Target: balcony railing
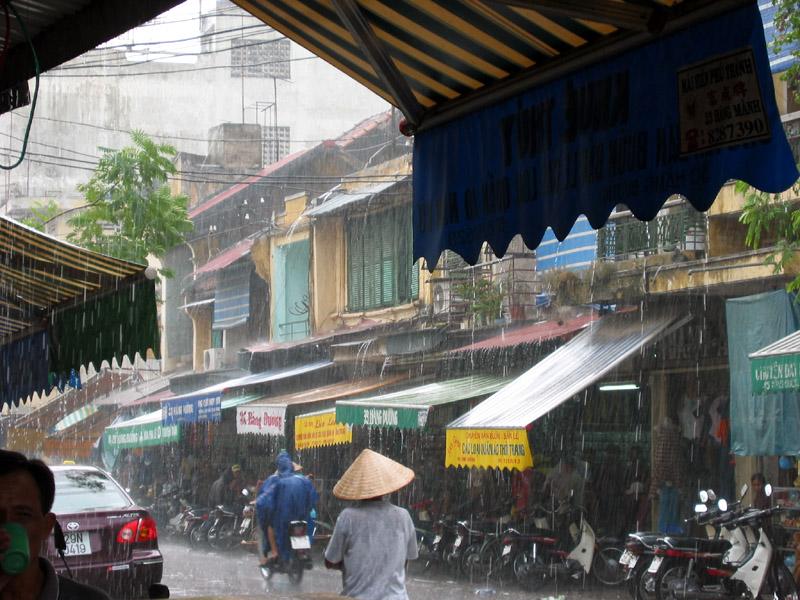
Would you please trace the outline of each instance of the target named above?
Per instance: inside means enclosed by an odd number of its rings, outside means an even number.
[[[687,204],[667,209],[665,213],[648,222],[638,221],[633,217],[622,219],[609,220],[607,224],[598,231],[597,244],[597,254],[599,260],[627,260],[660,253],[680,251],[691,253],[693,257],[699,258],[705,253],[707,229],[707,223],[705,215]]]

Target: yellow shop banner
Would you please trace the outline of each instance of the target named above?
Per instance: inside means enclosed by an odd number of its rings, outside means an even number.
[[[352,443],[352,428],[347,425],[336,423],[335,418],[335,410],[299,416],[295,418],[295,446],[296,450]]]
[[[527,431],[523,429],[447,429],[446,434],[446,449],[445,466],[512,469],[523,470],[534,465],[528,442]]]

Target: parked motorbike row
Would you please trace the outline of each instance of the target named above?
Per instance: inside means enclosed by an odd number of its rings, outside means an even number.
[[[193,506],[183,498],[181,490],[166,489],[156,500],[150,508],[160,530],[170,537],[187,540],[193,548],[207,547],[219,551],[230,551],[239,547],[244,547],[253,552],[257,551],[259,542],[255,510],[255,500],[251,491],[244,488],[238,505],[242,508],[223,505],[212,507]],[[307,521],[292,521],[288,528],[290,558],[287,562],[279,561],[260,567],[263,579],[269,580],[277,573],[285,573],[293,584],[300,584],[305,570],[312,568],[311,547]]]
[[[518,528],[492,523],[480,523],[442,519],[435,522],[431,532],[418,530],[421,561],[424,569],[442,568],[476,583],[482,580],[504,583],[515,581],[524,589],[535,591],[551,581],[583,581],[588,574],[604,585],[619,585],[625,580],[625,573],[619,561],[623,553],[621,540],[606,538],[599,539],[585,518],[583,509],[563,506],[556,510],[549,511],[543,507],[537,507],[532,525]]]
[[[624,553],[620,559],[631,596],[636,600],[721,600],[738,598],[782,600],[800,600],[793,575],[784,563],[777,547],[776,533],[771,525],[773,516],[785,509],[779,506],[765,509],[743,507],[742,500],[747,492],[746,484],[740,491],[740,500],[730,504],[724,499],[717,500],[712,490],[700,492],[700,504],[695,506],[695,516],[685,521],[705,527],[708,535],[704,537],[671,536],[650,532],[630,533],[626,540]],[[764,486],[767,496],[771,495],[771,485]]]
[[[257,544],[257,538],[254,500],[250,491],[243,488],[240,502],[235,506],[222,505],[213,507],[193,505],[185,500],[183,490],[166,488],[149,509],[156,520],[160,532],[169,537],[188,540],[194,548],[205,547],[221,551],[228,551],[243,545],[250,546]]]

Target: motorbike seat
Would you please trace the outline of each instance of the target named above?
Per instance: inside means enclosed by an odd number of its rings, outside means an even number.
[[[655,545],[658,539],[664,536],[660,533],[656,532],[637,532],[628,534],[628,540],[636,540],[649,547],[651,547]]]
[[[557,538],[554,532],[548,530],[532,529],[521,535],[522,539],[545,545],[555,545],[557,541]]]
[[[672,548],[684,550],[693,550],[698,552],[715,553],[723,553],[730,548],[730,542],[726,540],[720,540],[700,538],[664,538],[664,541]]]

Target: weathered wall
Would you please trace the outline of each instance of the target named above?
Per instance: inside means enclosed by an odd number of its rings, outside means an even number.
[[[312,244],[312,288],[311,292],[312,304],[311,326],[314,333],[323,333],[336,329],[342,322],[338,317],[344,310],[346,299],[346,273],[345,262],[346,254],[343,227],[343,219],[339,217],[329,217],[316,220],[313,227]]]

